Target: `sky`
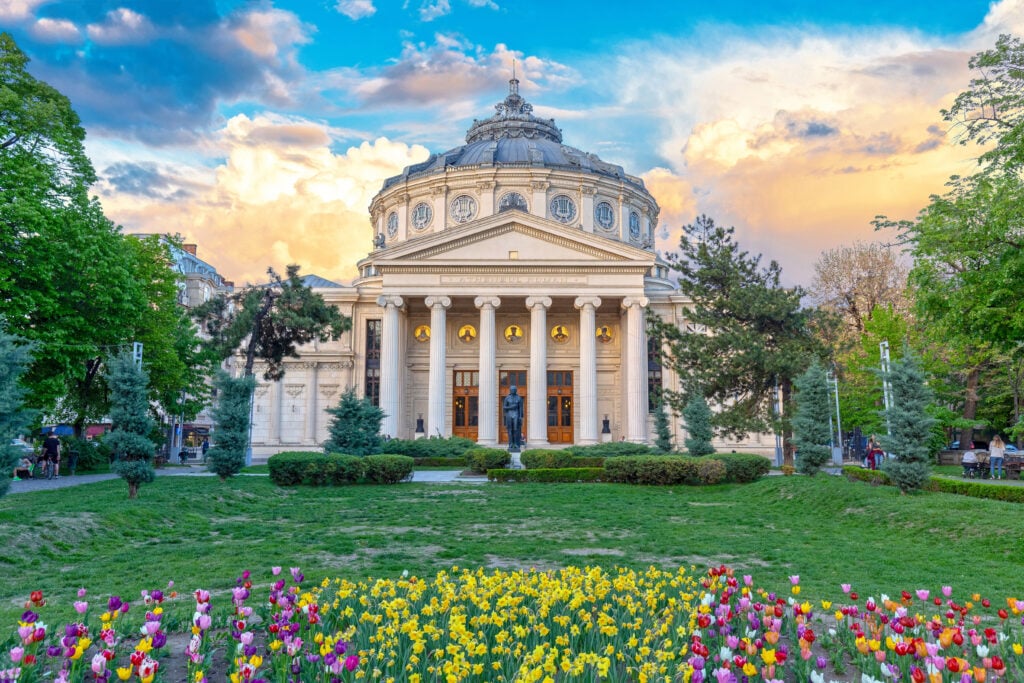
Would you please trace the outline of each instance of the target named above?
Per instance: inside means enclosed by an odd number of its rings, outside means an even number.
[[[522,93],[542,117],[555,117],[568,145],[593,153],[643,178],[661,207],[656,246],[664,253],[677,251],[682,227],[701,213],[734,227],[741,248],[781,263],[787,284],[809,284],[821,251],[860,241],[892,241],[893,235],[873,231],[875,215],[912,219],[951,174],[972,172],[979,149],[958,144],[956,132],[939,113],[970,83],[969,59],[1005,33],[1024,34],[1024,0],[898,0],[868,3],[820,0],[657,2],[479,0],[0,0],[0,25],[30,58],[29,71],[69,96],[87,131],[86,149],[101,179],[94,188],[109,217],[130,232],[178,233],[199,245],[199,256],[238,283],[264,280],[266,268],[298,263],[308,273],[347,283],[373,243],[367,208],[384,179],[436,152],[459,146],[474,118],[487,118],[506,93],[514,59]]]

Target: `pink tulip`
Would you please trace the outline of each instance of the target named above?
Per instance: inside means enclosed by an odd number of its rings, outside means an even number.
[[[88,602],[82,601],[75,601],[73,604],[76,612],[80,614],[84,614],[88,608]]]
[[[272,575],[276,576],[280,574],[282,570],[282,566],[272,566],[271,569]]]
[[[204,631],[210,628],[212,621],[211,617],[207,614],[201,614],[197,620],[199,628]]]
[[[107,661],[102,653],[96,653],[91,660],[91,670],[98,675],[103,674],[106,668]]]
[[[84,587],[77,590],[77,597],[82,598],[83,598],[87,595],[87,591]]]
[[[20,647],[15,647],[10,650],[10,654],[11,662],[15,664],[19,663],[22,659],[24,654],[24,649]]]
[[[919,599],[923,601],[928,599],[929,595],[929,591],[925,589],[916,589],[916,594]]]
[[[842,591],[847,594],[850,592],[851,588],[851,584],[845,583],[841,585]]]
[[[952,593],[952,587],[950,586],[943,586],[942,588],[942,592],[945,597],[950,597]]]
[[[792,575],[789,577],[789,581],[790,579],[792,585],[796,585],[799,584],[800,579],[799,575]]]

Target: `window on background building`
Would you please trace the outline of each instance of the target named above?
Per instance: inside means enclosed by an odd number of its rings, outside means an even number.
[[[366,321],[365,364],[365,380],[364,395],[373,405],[380,406],[380,368],[382,321],[378,319],[371,319]]]
[[[655,410],[658,397],[661,393],[663,385],[662,378],[662,367],[660,361],[660,350],[656,339],[650,338],[647,340],[648,348],[648,393],[649,411]]]

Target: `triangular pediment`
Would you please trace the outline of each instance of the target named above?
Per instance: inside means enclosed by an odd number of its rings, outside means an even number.
[[[521,265],[569,264],[586,265],[613,264],[648,265],[654,263],[654,254],[630,245],[525,213],[512,211],[490,216],[467,225],[416,238],[381,251],[371,257],[375,265],[384,272],[390,266],[417,264],[424,266],[447,264],[478,264],[515,261]]]

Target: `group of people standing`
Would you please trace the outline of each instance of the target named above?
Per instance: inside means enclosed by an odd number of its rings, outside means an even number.
[[[22,457],[14,469],[12,478],[16,481],[33,477],[38,463],[40,475],[46,478],[59,478],[61,459],[61,443],[55,431],[51,430],[42,444],[41,452],[36,463],[27,457]]]

